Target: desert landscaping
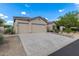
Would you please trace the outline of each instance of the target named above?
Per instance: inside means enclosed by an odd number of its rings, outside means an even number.
[[[0,46],[0,56],[25,56],[26,54],[23,47],[21,42],[19,38],[17,37],[19,36],[11,35],[4,35],[5,43],[1,45]]]
[[[42,9],[44,9],[44,8],[41,7],[45,7],[45,6],[39,7],[39,4],[37,4],[38,6],[37,6],[34,4],[35,7],[33,7],[35,10],[34,14],[32,16],[26,16],[26,12],[24,11],[22,11],[20,16],[18,16],[19,14],[17,11],[18,11],[17,6],[19,7],[20,4],[14,4],[14,5],[12,4],[13,5],[5,4],[14,7],[15,8],[16,12],[14,11],[14,9],[11,9],[11,10],[13,10],[13,12],[15,12],[15,14],[11,12],[11,13],[7,13],[7,14],[11,14],[9,17],[12,17],[11,20],[8,19],[8,16],[5,15],[5,14],[2,14],[0,13],[0,56],[56,56],[57,55],[58,56],[58,55],[62,55],[63,56],[63,55],[79,55],[78,49],[79,50],[79,41],[78,41],[79,40],[79,11],[78,10],[74,10],[74,11],[68,11],[66,13],[63,13],[63,15],[61,15],[59,14],[57,15],[58,12],[57,12],[57,10],[54,10],[54,11],[56,11],[56,13],[53,13],[53,14],[56,14],[56,15],[54,15],[54,17],[52,17],[53,15],[52,16],[50,14],[47,13],[47,14],[45,14],[48,11],[50,12],[51,11],[51,7],[50,10],[48,10],[49,8],[48,6],[46,6],[46,8],[48,7],[48,9],[45,9],[45,10],[47,10],[47,11],[42,10]],[[67,10],[62,9],[62,10],[58,10],[60,14],[61,13],[62,14],[62,12]],[[51,17],[54,18],[54,17],[58,17],[53,20],[49,21],[51,19]],[[45,18],[43,14],[47,15],[48,16],[49,16],[47,19],[46,17]],[[45,5],[48,5],[51,6],[52,5],[53,6],[54,4],[45,4]],[[40,13],[38,13],[38,11],[40,11],[41,10],[41,12]],[[42,15],[39,16],[38,14],[42,14]],[[41,9],[37,11],[37,9]],[[34,8],[37,7],[37,9]],[[74,54],[73,51],[75,51]],[[42,5],[41,3],[40,5]],[[30,8],[28,8],[30,10]],[[45,12],[44,14],[43,12]],[[11,7],[9,8],[10,9]],[[58,6],[60,5],[60,4]],[[16,5],[18,5],[16,6]],[[62,6],[64,6],[62,5]],[[29,14],[27,13],[27,14]],[[12,15],[12,14],[14,14]],[[34,15],[34,14],[36,14]],[[3,17],[5,17],[3,18]],[[11,22],[9,23],[9,22]],[[66,52],[66,51],[68,51]],[[72,4],[71,4],[72,5]],[[22,6],[23,6],[23,5]],[[25,7],[24,7],[25,8]],[[39,8],[38,7],[39,7]],[[58,8],[58,7],[57,8]],[[68,8],[67,8],[68,9]],[[20,10],[20,9],[19,9]],[[52,9],[53,10],[53,9]],[[9,11],[10,12],[10,11]],[[42,12],[43,11],[43,12]],[[17,13],[16,12],[17,12]],[[37,12],[37,13],[36,13]],[[17,15],[16,15],[17,14]],[[57,16],[56,15],[57,15]],[[7,19],[6,19],[7,18]],[[11,23],[11,24],[10,24]],[[76,53],[75,53],[76,52]]]

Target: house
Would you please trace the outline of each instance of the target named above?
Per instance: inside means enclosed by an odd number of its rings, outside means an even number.
[[[49,32],[53,31],[54,32],[56,28],[56,25],[54,21],[50,21],[49,23],[48,21],[48,30]]]
[[[32,32],[36,33],[40,32],[38,33],[43,32],[47,32],[47,20],[44,18],[39,16],[37,17],[32,18],[28,17],[13,17],[14,21],[14,25],[13,23],[14,27],[15,34],[16,33],[27,33]]]

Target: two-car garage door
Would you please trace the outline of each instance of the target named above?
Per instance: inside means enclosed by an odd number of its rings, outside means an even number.
[[[43,24],[32,23],[32,32],[46,32],[46,26],[47,25]]]
[[[43,24],[31,23],[31,25],[28,24],[30,23],[18,23],[18,33],[24,33],[35,32],[35,33],[38,32],[46,32],[46,26],[47,25]]]
[[[29,23],[18,23],[18,33],[25,33],[29,32]]]

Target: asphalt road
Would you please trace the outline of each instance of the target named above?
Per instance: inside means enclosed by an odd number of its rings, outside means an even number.
[[[76,40],[76,41],[66,46],[55,52],[49,55],[50,56],[79,56],[79,40]]]

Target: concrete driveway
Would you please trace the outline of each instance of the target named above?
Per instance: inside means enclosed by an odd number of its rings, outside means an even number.
[[[46,56],[50,54],[55,52],[56,51],[69,44],[77,40],[77,39],[67,37],[55,34],[51,33],[28,33],[26,34],[18,34],[21,40],[27,55],[30,56]]]
[[[74,42],[62,48],[51,54],[48,56],[79,56],[79,39]]]

